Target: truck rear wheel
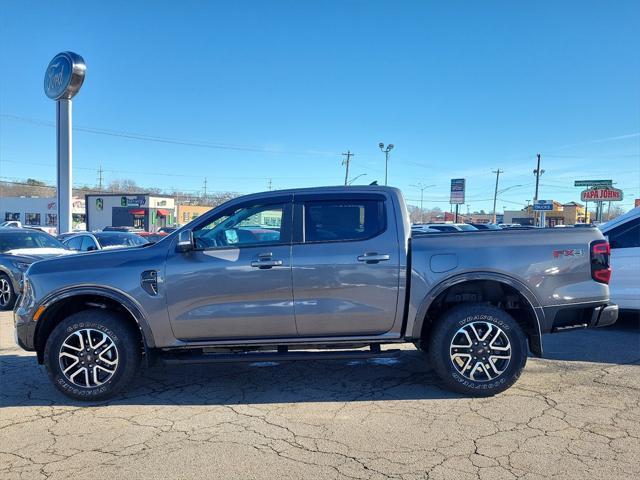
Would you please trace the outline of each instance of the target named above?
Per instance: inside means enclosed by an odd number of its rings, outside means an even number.
[[[95,309],[90,309],[71,315],[56,326],[47,340],[44,353],[44,362],[48,373],[55,386],[66,395],[77,400],[104,400],[114,395],[128,384],[139,368],[141,355],[140,337],[136,327],[127,322],[115,312]]]
[[[491,305],[479,304],[468,304],[454,307],[445,313],[434,326],[429,343],[429,354],[434,370],[449,388],[457,392],[474,396],[492,396],[505,390],[517,381],[524,368],[527,358],[527,341],[524,333],[518,324],[507,312]]]

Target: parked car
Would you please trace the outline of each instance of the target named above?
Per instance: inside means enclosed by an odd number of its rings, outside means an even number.
[[[8,220],[10,221],[5,221],[1,223],[0,224],[0,228],[22,228],[23,226],[21,222],[20,221],[12,220]]]
[[[640,207],[636,207],[625,214],[599,226],[605,236],[609,239],[611,251],[611,263],[613,270],[610,286],[612,301],[616,302],[621,309],[640,311]]]
[[[148,241],[148,242],[155,243],[161,240],[169,234],[160,231],[156,232],[149,232],[143,231],[145,232],[137,232],[137,235]]]
[[[497,225],[499,226],[498,227],[502,229],[519,228],[524,226],[518,223],[501,223]]]
[[[107,226],[103,228],[103,231],[128,232],[137,233],[144,231],[142,229],[136,228],[132,226]]]
[[[425,224],[414,224],[416,225],[412,225],[411,230],[412,233],[418,234],[435,233],[439,233],[440,231],[435,229],[429,228],[429,226]]]
[[[37,230],[31,229],[7,227],[0,230],[0,310],[9,310],[13,307],[17,297],[22,291],[22,280],[23,274],[32,263],[41,259],[70,253],[63,244],[48,234]]]
[[[470,225],[474,227],[478,230],[501,230],[501,229],[498,225],[491,223],[472,223],[468,225]]]
[[[411,342],[417,346],[447,387],[467,395],[490,396],[509,388],[521,375],[529,353],[542,356],[542,334],[578,328],[610,325],[617,320],[617,307],[609,303],[608,243],[598,229],[548,229],[500,232],[437,233],[412,237],[406,205],[399,189],[379,186],[349,186],[263,192],[234,199],[200,216],[163,241],[144,248],[106,251],[35,262],[24,275],[24,293],[14,312],[17,340],[22,348],[36,352],[56,387],[74,399],[103,399],[124,388],[143,364],[158,359],[167,363],[381,357],[397,354],[380,346]],[[256,225],[272,234],[255,235]]]
[[[163,227],[159,229],[160,234],[161,233],[168,234],[172,233],[178,229],[178,227]]]
[[[470,224],[458,223],[435,223],[431,224],[426,224],[427,227],[431,229],[437,230],[441,232],[452,232],[473,231],[477,231],[478,229]]]
[[[62,242],[70,250],[86,252],[107,249],[112,249],[134,247],[144,245],[150,242],[134,233],[114,231],[103,231],[101,232],[91,232],[77,233],[66,236]]]

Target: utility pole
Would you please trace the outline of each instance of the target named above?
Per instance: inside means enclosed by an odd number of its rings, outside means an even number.
[[[355,155],[348,150],[347,153],[343,153],[341,154],[347,158],[342,161],[342,165],[346,165],[345,177],[345,181],[344,186],[348,185],[349,168],[350,162],[350,158]]]
[[[500,173],[504,173],[505,172],[499,169],[495,171],[492,171],[492,173],[496,173],[496,180],[494,193],[493,210],[493,222],[495,225],[496,221],[496,206],[498,190],[499,178]]]
[[[388,144],[385,149],[385,147],[384,143],[380,142],[379,147],[381,150],[385,155],[385,186],[387,186],[388,182],[388,166],[389,152],[394,148],[394,144]]]
[[[207,194],[207,179],[205,176],[204,180],[203,191],[203,198],[205,198],[206,200]]]
[[[102,192],[103,186],[103,170],[102,165],[100,165],[98,171],[98,191],[101,192]]]
[[[272,189],[272,180],[273,179],[269,178],[268,183],[268,190],[271,191]]]
[[[533,203],[537,203],[538,199],[539,187],[539,177],[544,173],[544,169],[541,170],[540,166],[541,160],[541,155],[537,153],[537,167],[533,172],[536,177],[535,192]],[[537,216],[534,211],[535,224],[536,223],[537,224],[538,217]]]

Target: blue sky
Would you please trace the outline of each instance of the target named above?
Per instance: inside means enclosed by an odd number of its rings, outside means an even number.
[[[43,2],[2,0],[0,25],[0,177],[11,180],[32,177],[55,181],[55,105],[41,91],[46,64],[57,52],[70,49],[84,56],[87,64],[86,82],[74,102],[75,126],[180,140],[194,145],[158,142],[80,131],[74,133],[74,183],[95,185],[99,164],[105,169],[105,179],[132,178],[140,185],[200,192],[206,176],[209,190],[248,192],[266,190],[270,178],[274,188],[335,184],[345,181],[340,153],[355,152],[350,172],[364,182],[384,179],[384,157],[377,146],[380,141],[395,144],[389,164],[390,184],[400,187],[414,205],[419,198],[418,182],[436,186],[425,190],[425,205],[448,208],[449,178],[467,177],[467,202],[472,210],[491,209],[495,177],[490,171],[502,168],[501,190],[498,207],[517,208],[533,197],[535,154],[542,153],[541,199],[579,200],[574,178],[610,178],[625,191],[624,208],[629,208],[640,191],[640,1],[435,2],[298,1],[176,2]]]

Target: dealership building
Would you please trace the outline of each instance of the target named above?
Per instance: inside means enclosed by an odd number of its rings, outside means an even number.
[[[140,193],[142,194],[90,194],[85,196],[86,202],[86,212],[87,230],[100,230],[108,226],[125,226],[152,232],[158,231],[162,227],[174,225],[176,221],[174,198],[170,196]]]
[[[0,214],[3,221],[19,221],[25,226],[39,227],[51,233],[56,233],[57,225],[57,199],[45,197],[30,197],[23,196],[19,197],[0,197]],[[73,229],[85,229],[85,199],[74,197],[72,200],[72,207]]]

